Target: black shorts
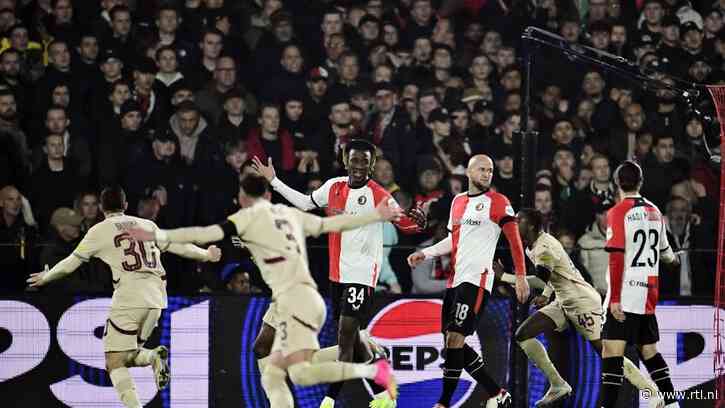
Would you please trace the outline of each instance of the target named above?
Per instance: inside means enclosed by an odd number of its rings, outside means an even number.
[[[448,331],[456,332],[466,336],[473,334],[476,330],[478,322],[479,316],[483,311],[490,295],[485,289],[470,283],[465,282],[455,287],[446,290],[442,308],[441,323],[441,329],[444,333]]]
[[[639,345],[656,344],[659,340],[659,332],[657,320],[655,314],[638,314],[625,312],[626,317],[624,322],[617,321],[608,309],[602,333],[602,339],[609,340],[625,340],[628,344]]]
[[[358,320],[361,330],[367,326],[373,304],[373,300],[374,288],[363,284],[345,283],[334,282],[330,281],[330,292],[334,322],[338,322],[341,315],[355,318]]]

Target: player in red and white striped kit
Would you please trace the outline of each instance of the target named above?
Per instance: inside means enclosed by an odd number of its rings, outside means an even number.
[[[507,407],[511,405],[511,396],[488,375],[483,367],[483,361],[476,351],[465,343],[465,337],[475,332],[479,316],[491,294],[494,279],[493,258],[501,231],[503,231],[509,243],[516,270],[516,291],[518,300],[523,303],[528,299],[529,287],[525,277],[526,272],[523,247],[516,222],[515,213],[508,199],[503,195],[490,190],[493,174],[493,161],[486,155],[476,155],[469,160],[467,171],[469,190],[454,197],[452,202],[448,227],[450,235],[435,245],[409,255],[408,262],[413,267],[424,260],[450,253],[453,272],[449,278],[442,311],[442,329],[445,334],[445,357],[442,394],[435,408],[448,408],[463,368],[486,390],[489,397],[486,408]]]
[[[367,326],[374,293],[383,259],[383,224],[377,223],[340,233],[329,233],[329,277],[334,319],[339,323],[338,339],[339,361],[368,360],[373,357],[369,348],[374,346],[363,329]],[[273,188],[297,208],[307,211],[323,207],[328,215],[355,214],[371,211],[383,200],[394,200],[384,188],[369,178],[375,163],[375,147],[366,140],[351,140],[345,147],[343,160],[349,176],[329,179],[310,195],[303,194],[286,185],[277,177],[270,158],[267,166],[253,157],[253,168],[268,180]],[[420,232],[424,228],[426,215],[419,209],[414,208],[394,224],[404,233]],[[387,393],[381,388],[370,384],[377,397],[371,406],[385,408],[395,406],[391,401],[386,401]],[[334,406],[334,400],[343,385],[339,383],[331,385],[321,407],[330,408]],[[273,328],[268,324],[268,332]]]
[[[674,388],[669,375],[669,368],[657,349],[659,333],[655,310],[658,298],[658,276],[660,259],[666,263],[677,265],[678,261],[668,243],[663,216],[655,205],[640,195],[639,191],[643,180],[642,168],[632,161],[626,161],[615,170],[614,179],[619,188],[620,202],[608,211],[607,218],[607,238],[606,249],[609,253],[609,289],[605,303],[607,314],[603,330],[602,379],[600,394],[603,408],[610,408],[615,405],[623,376],[623,354],[628,343],[637,345],[642,359],[650,375],[662,393],[667,407],[679,406],[673,394]]]

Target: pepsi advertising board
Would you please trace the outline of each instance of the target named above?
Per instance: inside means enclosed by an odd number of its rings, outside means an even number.
[[[0,399],[3,407],[122,407],[105,371],[101,338],[111,298],[28,295],[0,298]],[[269,406],[265,399],[252,349],[254,340],[269,302],[267,298],[227,296],[169,297],[169,305],[148,345],[165,344],[170,348],[171,384],[162,393],[157,392],[151,370],[147,368],[131,368],[140,400],[147,407],[234,407],[265,408]],[[381,298],[377,299],[368,329],[372,337],[387,349],[400,384],[399,407],[431,407],[436,401],[441,388],[442,338],[440,331],[440,300],[425,298]],[[682,407],[713,407],[714,403],[712,352],[714,348],[712,326],[714,309],[708,305],[671,305],[658,306],[661,339],[660,350],[670,366],[675,389],[685,391],[680,402]],[[513,387],[509,372],[511,360],[512,311],[509,299],[492,298],[482,316],[477,333],[466,340],[482,354],[488,371],[500,383]],[[575,390],[564,406],[596,408],[599,383],[599,359],[586,342],[571,333],[565,347],[567,367],[562,373]],[[470,377],[463,373],[451,407],[480,407],[482,393]],[[346,383],[336,407],[367,407],[368,391],[361,381]],[[295,387],[296,406],[317,408],[327,386]],[[547,385],[537,368],[529,367],[528,406],[541,397]],[[329,318],[320,335],[321,346],[335,344],[336,328]],[[620,407],[647,406],[646,401],[631,391]]]

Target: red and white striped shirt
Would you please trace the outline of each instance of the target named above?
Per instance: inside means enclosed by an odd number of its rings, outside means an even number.
[[[502,228],[507,223],[516,221],[514,211],[508,199],[502,194],[490,190],[476,195],[470,195],[466,192],[456,195],[452,202],[448,227],[451,234],[451,263],[453,267],[453,272],[448,279],[448,288],[455,287],[464,282],[470,283],[480,287],[490,292],[494,283],[493,262],[494,255]]]
[[[375,287],[378,279],[383,259],[383,223],[375,223],[353,230],[340,233],[329,233],[329,279],[334,282],[363,284],[368,286]],[[348,183],[348,177],[337,177],[329,180],[311,194],[312,201],[318,208],[325,208],[328,215],[353,214],[375,211],[376,206],[383,200],[394,200],[386,190],[373,180],[369,180],[364,186],[357,188],[351,188]],[[414,233],[420,230],[417,224],[408,217],[404,217],[394,224],[404,233]]]

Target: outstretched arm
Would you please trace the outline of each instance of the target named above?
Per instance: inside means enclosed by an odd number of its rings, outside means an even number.
[[[426,259],[438,257],[451,253],[452,249],[452,238],[450,233],[446,238],[440,241],[434,245],[423,249],[421,252],[424,254]]]
[[[51,269],[47,271],[47,264],[45,271],[31,274],[27,280],[30,287],[40,287],[56,280],[61,279],[75,271],[78,267],[82,265],[83,261],[73,253],[58,263]]]
[[[396,221],[402,216],[402,212],[397,205],[392,205],[389,201],[385,200],[378,205],[374,211],[356,215],[340,215],[329,217],[320,217],[310,214],[300,212],[299,214],[303,224],[306,235],[318,236],[324,233],[335,232],[340,232],[358,228],[368,224],[385,221]]]
[[[221,257],[221,250],[217,247],[213,245],[207,249],[201,248],[195,245],[188,243],[184,244],[174,243],[169,243],[166,250],[182,257],[202,262],[217,262]]]
[[[279,193],[294,206],[304,211],[308,211],[316,208],[317,206],[310,195],[303,194],[290,187],[276,177],[276,173],[272,161],[271,156],[268,160],[268,164],[264,165],[256,156],[252,158],[252,168],[260,175],[267,179],[273,189]]]

